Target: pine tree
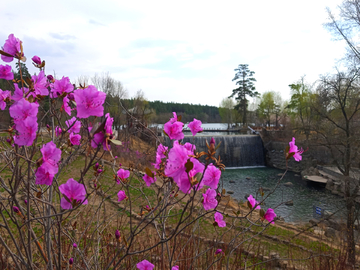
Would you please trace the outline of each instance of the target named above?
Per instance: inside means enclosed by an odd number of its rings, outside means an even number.
[[[243,126],[245,126],[247,120],[246,115],[248,103],[247,96],[254,97],[259,95],[255,88],[254,83],[257,80],[252,76],[256,73],[249,70],[247,64],[239,64],[238,68],[233,71],[237,71],[236,72],[235,76],[232,81],[236,81],[236,85],[240,87],[233,89],[233,93],[230,97],[234,97],[239,103],[234,107],[242,112],[241,113],[243,117]]]

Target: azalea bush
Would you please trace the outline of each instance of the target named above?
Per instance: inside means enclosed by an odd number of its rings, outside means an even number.
[[[105,94],[91,85],[73,85],[68,77],[56,78],[45,72],[45,62],[38,56],[32,56],[33,65],[39,69],[38,74],[28,78],[21,75],[21,80],[14,80],[14,75],[8,63],[16,60],[19,64],[26,61],[22,42],[11,33],[0,51],[1,59],[6,63],[0,66],[0,78],[8,81],[9,89],[0,89],[0,110],[8,110],[12,120],[1,143],[1,166],[0,170],[1,202],[0,242],[10,267],[21,269],[61,269],[65,268],[90,269],[123,269],[128,268],[153,269],[155,264],[164,269],[190,269],[198,258],[202,263],[199,267],[205,269],[213,266],[232,265],[240,248],[254,237],[260,234],[276,220],[275,209],[263,207],[266,197],[261,189],[256,197],[249,195],[245,208],[237,205],[238,211],[230,207],[221,184],[221,174],[225,167],[215,152],[222,145],[213,138],[207,144],[207,151],[198,152],[194,144],[180,142],[184,138],[182,118],[176,114],[164,125],[164,134],[172,140],[171,148],[159,143],[152,168],[146,168],[144,173],[122,165],[112,151],[113,147],[120,147],[122,143],[114,137],[113,118],[104,112]],[[294,138],[290,143],[285,158],[300,161],[303,150],[297,149]],[[195,119],[188,125],[194,137],[202,131],[201,121]],[[244,237],[244,233],[255,228],[257,233],[251,238]],[[104,161],[104,155],[111,157]]]

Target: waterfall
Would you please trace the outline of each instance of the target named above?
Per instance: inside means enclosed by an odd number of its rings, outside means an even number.
[[[217,146],[221,141],[221,146],[217,150],[216,158],[219,154],[223,164],[227,167],[234,167],[257,166],[265,166],[265,162],[264,149],[261,137],[257,135],[236,135],[214,136],[202,136],[196,135],[195,137],[191,136],[185,136],[181,143],[189,142],[195,144],[197,148],[197,152],[203,151],[207,152],[206,141],[210,142],[211,137],[214,137]],[[166,143],[168,146],[171,145],[168,137]]]

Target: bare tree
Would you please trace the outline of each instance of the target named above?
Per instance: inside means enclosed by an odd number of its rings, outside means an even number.
[[[329,148],[333,159],[337,167],[344,176],[345,197],[347,212],[347,241],[348,261],[351,265],[355,265],[355,245],[354,234],[355,212],[355,199],[359,190],[359,180],[350,177],[352,167],[354,167],[356,159],[358,161],[359,135],[359,128],[360,92],[360,86],[359,69],[354,69],[347,73],[338,71],[338,73],[332,76],[325,76],[321,78],[320,83],[317,88],[317,99],[312,108],[320,117],[314,128],[320,136],[323,145]]]

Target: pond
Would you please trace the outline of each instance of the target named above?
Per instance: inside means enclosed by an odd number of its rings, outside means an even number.
[[[292,172],[288,172],[277,189],[269,196],[265,202],[264,209],[276,207],[275,212],[282,217],[288,222],[307,222],[313,218],[313,204],[333,213],[338,210],[344,207],[344,201],[341,196],[334,195],[323,187],[316,185],[310,184],[299,176]],[[247,168],[237,169],[228,168],[222,173],[223,186],[227,191],[231,190],[235,193],[231,195],[234,199],[245,202],[245,195],[251,194],[255,197],[256,193],[260,187],[273,189],[280,178],[279,174],[285,171],[267,167],[256,168]],[[288,201],[293,200],[293,206],[288,206],[283,204],[279,206],[282,202]],[[288,182],[292,182],[292,186],[284,186]],[[272,191],[265,191],[265,196]],[[258,201],[262,199],[258,194]],[[338,212],[344,213],[345,209]],[[342,217],[339,213],[338,217]],[[233,181],[236,183],[229,183]]]

